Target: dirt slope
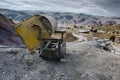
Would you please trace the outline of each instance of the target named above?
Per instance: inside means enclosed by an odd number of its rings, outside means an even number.
[[[0,15],[0,45],[18,45],[22,44],[22,43],[21,39],[17,36],[14,30],[13,25],[14,23],[10,20],[5,17],[1,14]]]

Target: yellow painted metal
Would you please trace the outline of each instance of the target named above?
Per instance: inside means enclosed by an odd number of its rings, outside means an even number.
[[[26,46],[30,52],[34,52],[34,50],[40,46],[40,42],[41,42],[40,38],[49,38],[50,36],[50,32],[51,34],[52,30],[48,29],[44,26],[42,21],[40,20],[41,16],[35,15],[37,16],[33,16],[25,20],[17,25],[15,29],[17,33],[21,38]],[[53,27],[51,25],[48,27]]]

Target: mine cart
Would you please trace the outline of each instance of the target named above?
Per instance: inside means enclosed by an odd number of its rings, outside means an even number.
[[[15,29],[17,34],[19,35],[25,45],[26,45],[27,49],[31,52],[29,53],[33,53],[36,52],[34,51],[39,49],[40,56],[44,58],[51,59],[56,59],[58,60],[65,57],[66,51],[66,45],[63,39],[63,34],[66,32],[62,31],[56,31],[57,23],[56,19],[51,16],[45,15],[35,15],[23,21],[16,25]],[[56,32],[61,34],[61,38],[59,39],[53,38],[50,36]]]

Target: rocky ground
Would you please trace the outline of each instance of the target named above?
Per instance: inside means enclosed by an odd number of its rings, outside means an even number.
[[[0,80],[119,80],[120,78],[120,55],[118,54],[111,53],[94,47],[84,42],[74,41],[76,42],[71,42],[67,43],[67,52],[66,61],[65,63],[61,63],[56,61],[50,61],[42,59],[37,57],[37,52],[33,55],[31,56],[25,47],[20,47],[22,48],[16,47],[18,48],[1,47],[0,50]],[[24,54],[25,54],[25,56],[22,61],[21,59]],[[38,58],[38,62],[37,60]]]

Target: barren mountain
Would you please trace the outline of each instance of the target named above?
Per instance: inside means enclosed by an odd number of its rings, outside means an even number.
[[[10,10],[6,9],[0,9],[0,13],[4,15],[6,17],[15,21],[21,21],[29,17],[29,15],[23,12],[19,11]]]
[[[73,13],[65,12],[67,13],[56,12],[52,12],[36,11],[17,11],[5,9],[0,9],[0,13],[1,13],[5,16],[15,21],[21,21],[27,18],[32,15],[39,14],[43,14],[43,15],[45,14],[54,16],[57,20],[58,22],[58,26],[72,26],[76,24],[77,25],[89,25],[87,26],[94,25],[99,25],[104,24],[102,25],[107,24],[109,24],[107,25],[112,24],[120,24],[120,17],[116,16],[118,17],[110,17],[100,16],[92,15],[81,13],[77,14],[79,13]]]

